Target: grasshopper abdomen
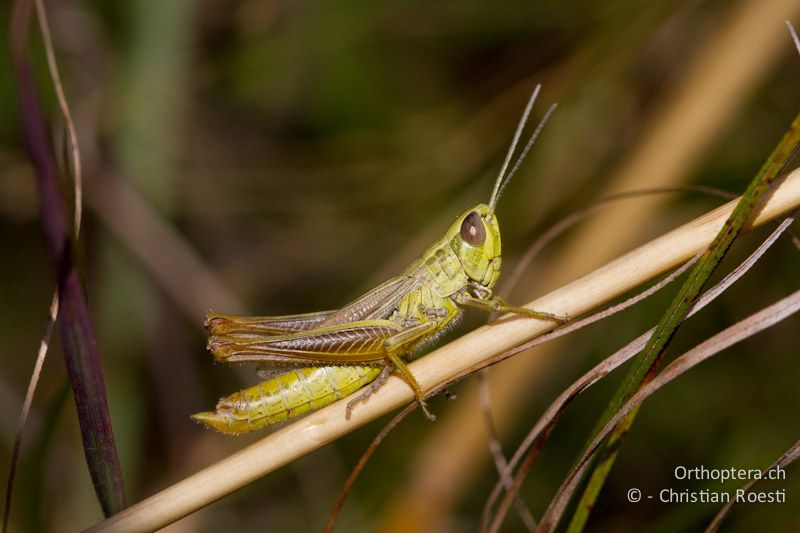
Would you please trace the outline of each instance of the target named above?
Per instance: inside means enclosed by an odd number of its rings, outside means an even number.
[[[206,412],[195,414],[193,418],[223,433],[230,434],[247,433],[274,424],[280,423],[325,406],[348,395],[374,380],[382,370],[378,366],[339,366],[337,367],[304,367],[285,372],[251,387],[227,396],[219,401],[214,412]]]

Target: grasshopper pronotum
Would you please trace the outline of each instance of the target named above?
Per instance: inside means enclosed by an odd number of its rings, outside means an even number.
[[[409,354],[423,344],[432,341],[468,307],[490,312],[514,313],[532,318],[563,323],[567,318],[512,305],[491,293],[501,271],[501,239],[495,210],[500,194],[523,160],[555,107],[550,107],[507,175],[509,164],[540,89],[538,85],[530,98],[518,125],[488,204],[479,204],[463,212],[441,237],[403,271],[340,309],[304,314],[273,317],[247,317],[212,313],[207,316],[206,326],[210,334],[208,348],[218,362],[260,362],[259,373],[266,381],[219,400],[215,411],[195,414],[193,418],[218,431],[229,434],[244,433],[287,420],[329,404],[371,383],[370,387],[348,403],[347,411],[374,392],[396,371],[407,381],[428,419],[434,418],[427,408],[422,390],[405,363]]]

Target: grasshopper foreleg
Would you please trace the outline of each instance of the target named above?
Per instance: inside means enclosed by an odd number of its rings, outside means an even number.
[[[562,316],[521,307],[513,306],[500,297],[489,293],[486,298],[479,298],[472,295],[466,291],[462,291],[456,295],[455,300],[457,304],[461,306],[474,308],[488,312],[512,313],[541,320],[552,321],[560,324],[564,324],[569,320],[567,316]]]

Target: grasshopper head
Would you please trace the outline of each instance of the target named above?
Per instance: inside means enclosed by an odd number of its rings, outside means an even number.
[[[457,256],[466,274],[470,280],[490,289],[494,286],[499,277],[501,264],[501,242],[498,222],[494,213],[499,198],[504,188],[514,175],[537,138],[556,106],[552,105],[539,123],[511,169],[507,172],[521,134],[541,87],[537,85],[530,97],[516,130],[504,162],[495,183],[488,205],[481,203],[463,213],[448,230],[446,235],[452,249]]]
[[[478,204],[458,217],[448,230],[449,241],[451,247],[457,256],[465,272],[470,279],[488,288],[492,288],[496,283],[500,273],[501,259],[501,243],[499,227],[496,216],[487,204]]]

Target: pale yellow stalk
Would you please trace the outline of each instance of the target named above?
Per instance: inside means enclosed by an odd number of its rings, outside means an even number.
[[[327,444],[369,422],[414,400],[412,390],[399,378],[392,377],[369,401],[359,405],[349,420],[344,417],[348,398],[339,401],[269,435],[259,441],[179,482],[93,527],[89,531],[148,531],[164,526]],[[526,305],[576,317],[632,289],[688,259],[710,243],[735,205],[733,201],[624,255],[591,273]],[[544,333],[554,326],[550,323],[533,320],[502,318],[491,324],[477,329],[432,352],[410,366],[421,386],[430,389],[489,358]],[[777,188],[752,224],[761,225],[800,206],[800,170],[795,170]]]

